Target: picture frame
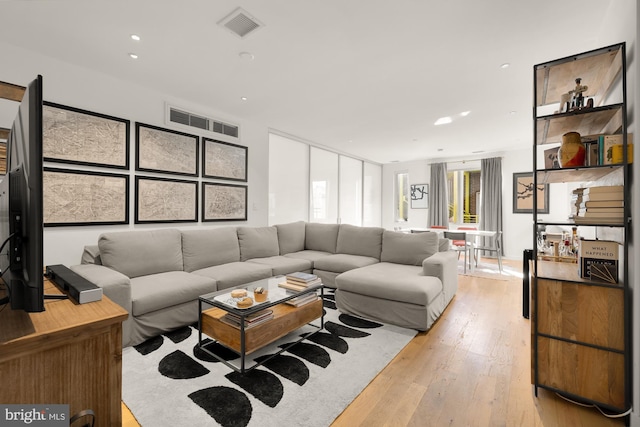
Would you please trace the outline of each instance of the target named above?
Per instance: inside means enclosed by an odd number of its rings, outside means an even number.
[[[123,169],[129,169],[130,121],[125,119],[46,101],[43,101],[43,160],[51,162]]]
[[[164,128],[142,123],[136,122],[135,128],[136,140],[136,171],[155,172],[196,177],[199,173],[199,136]]]
[[[533,173],[527,172],[521,173],[513,173],[513,213],[533,213]],[[537,214],[549,214],[549,184],[538,184],[537,193]]]
[[[46,167],[43,171],[43,222],[45,227],[64,226],[104,225],[129,224],[129,175],[65,169],[52,168]]]
[[[210,178],[247,182],[248,158],[248,147],[203,137],[203,177]]]
[[[410,187],[411,209],[429,209],[429,184],[413,184]]]
[[[218,183],[202,182],[202,222],[229,221],[247,221],[248,186],[243,185]]]
[[[135,220],[135,224],[155,223],[198,222],[197,212],[198,200],[197,181],[177,180],[165,178],[141,176],[135,176]]]

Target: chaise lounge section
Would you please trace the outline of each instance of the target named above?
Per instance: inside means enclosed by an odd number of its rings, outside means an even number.
[[[306,223],[302,221],[268,227],[224,227],[196,230],[167,229],[103,233],[97,244],[85,247],[81,264],[70,268],[103,289],[104,294],[129,312],[129,317],[123,324],[123,345],[136,345],[155,335],[195,323],[198,317],[198,295],[239,286],[253,281],[299,271],[317,274],[326,286],[336,288],[336,305],[343,312],[419,330],[428,330],[453,298],[457,288],[457,259],[454,252],[445,250],[449,244],[434,233],[404,234],[373,227],[359,227],[348,225]]]

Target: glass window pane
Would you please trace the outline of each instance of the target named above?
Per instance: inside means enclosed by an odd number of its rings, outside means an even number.
[[[338,179],[339,155],[335,153],[313,147],[310,148],[310,221],[321,223],[337,223],[338,215]]]
[[[363,196],[363,225],[380,227],[382,223],[382,212],[381,208],[382,204],[382,200],[381,196],[382,190],[382,166],[364,162],[364,169]]]
[[[309,171],[309,145],[274,134],[270,134],[269,139],[269,224],[273,225],[303,220],[307,221],[309,217],[308,203],[309,193],[308,181]],[[299,177],[299,179],[291,179],[292,176]]]
[[[339,158],[340,184],[340,202],[339,206],[340,214],[340,223],[362,226],[362,161],[341,155]]]

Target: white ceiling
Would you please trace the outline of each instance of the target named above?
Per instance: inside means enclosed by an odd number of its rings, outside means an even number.
[[[266,125],[272,129],[372,161],[384,162],[464,156],[477,151],[491,152],[530,147],[532,137],[533,64],[601,47],[597,44],[603,30],[599,24],[613,0],[437,0],[242,0],[0,0],[0,40],[126,80],[242,118]],[[242,39],[215,24],[239,5],[266,26]],[[445,115],[458,117],[450,125],[434,126],[434,122]],[[238,55],[249,51],[256,59],[247,62]],[[138,43],[129,38],[134,32],[143,38]],[[130,59],[128,52],[138,53],[139,60]],[[511,63],[508,69],[499,68],[502,63]],[[468,117],[456,116],[470,110]],[[567,91],[575,85],[567,81]]]

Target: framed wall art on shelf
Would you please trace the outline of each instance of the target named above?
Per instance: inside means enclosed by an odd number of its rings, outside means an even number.
[[[164,178],[135,176],[135,191],[136,195],[135,208],[135,223],[164,223],[187,222],[198,222],[197,213],[198,198],[196,181],[176,180]]]
[[[247,221],[247,206],[248,194],[247,186],[240,185],[202,182],[202,222],[217,221]]]
[[[428,209],[429,205],[429,184],[414,184],[410,186],[411,208],[414,209]]]
[[[525,173],[513,173],[513,213],[533,213],[533,202],[534,204],[533,190],[536,186],[534,183],[533,173],[523,172]],[[538,213],[549,213],[549,188],[548,184],[537,184],[537,196]]]
[[[204,151],[203,158],[203,176],[206,178],[212,178],[229,180],[247,182],[248,154],[248,147],[207,138],[203,138]]]
[[[198,176],[199,154],[199,136],[136,122],[136,171],[156,172],[192,176]]]
[[[45,161],[124,169],[129,169],[129,143],[130,121],[120,118],[45,101],[43,105],[43,157]]]
[[[44,168],[43,175],[43,218],[44,226],[65,226],[129,224],[129,175],[123,175],[98,172],[48,168]]]

